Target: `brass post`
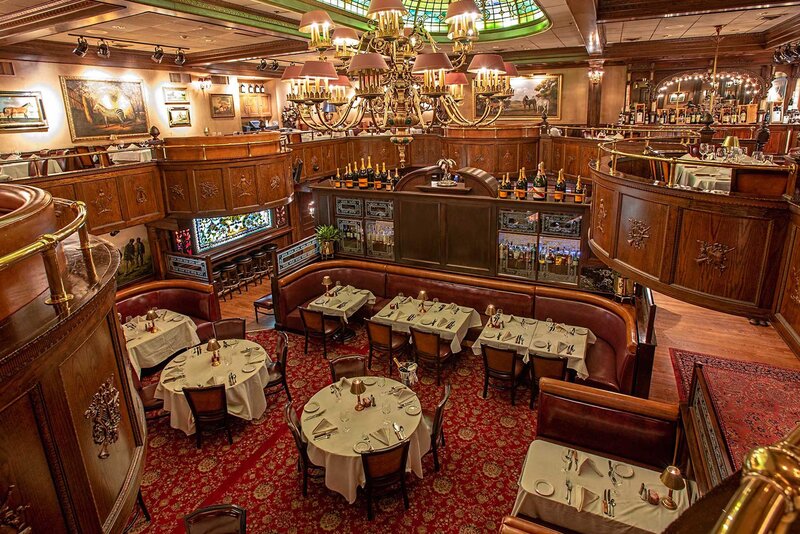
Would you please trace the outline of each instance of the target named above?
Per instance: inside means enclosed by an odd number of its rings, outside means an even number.
[[[47,246],[42,252],[42,254],[50,292],[50,297],[44,301],[48,304],[57,305],[66,302],[72,299],[73,295],[67,292],[61,275],[56,248],[58,242],[55,236],[51,234],[43,234],[40,239]]]
[[[247,153],[248,157],[252,157],[251,148],[251,143],[249,142],[247,142]]]
[[[617,158],[617,154],[615,150],[612,155],[612,163],[611,174],[616,174]]]
[[[672,158],[670,161],[670,167],[668,185],[671,188],[675,187],[676,179],[676,159]]]
[[[89,241],[89,236],[86,223],[84,222],[78,229],[81,250],[84,262],[90,287],[95,285],[99,282],[99,278],[96,269],[91,251],[92,247]],[[72,205],[77,206],[78,202]]]
[[[207,160],[206,151],[206,145],[202,145],[202,158],[203,160]]]

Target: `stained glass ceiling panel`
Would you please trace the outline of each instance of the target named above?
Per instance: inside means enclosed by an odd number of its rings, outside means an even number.
[[[550,26],[545,14],[534,0],[477,0],[477,4],[483,15],[483,22],[478,29],[487,33],[486,37],[490,40],[492,32],[528,26],[532,30],[519,33],[523,35],[540,32]],[[448,25],[444,22],[449,0],[402,0],[409,12],[406,18],[407,26],[417,20],[422,20],[425,26],[432,34],[446,34]],[[361,17],[366,17],[369,6],[369,0],[317,0],[317,2],[335,7]],[[518,35],[506,35],[509,37]]]

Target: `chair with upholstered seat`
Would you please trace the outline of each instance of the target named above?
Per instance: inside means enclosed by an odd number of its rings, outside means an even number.
[[[428,451],[433,454],[435,471],[439,471],[439,466],[438,449],[445,446],[445,439],[443,430],[444,414],[444,410],[451,393],[451,388],[450,384],[445,384],[445,389],[444,394],[433,412],[427,410],[423,410],[422,417],[430,430],[431,440],[431,449]]]
[[[214,322],[214,329],[216,340],[241,339],[245,339],[246,333],[246,321],[241,318],[231,318],[219,320]]]
[[[405,509],[409,509],[409,502],[406,487],[405,480],[410,441],[407,439],[390,447],[362,453],[361,457],[366,481],[364,487],[366,492],[369,521],[374,519],[373,506],[373,499],[379,494],[383,494],[393,487],[400,485]]]
[[[367,375],[366,359],[362,356],[358,355],[350,355],[346,356],[341,356],[333,360],[329,361],[331,373],[332,382],[336,382],[342,378],[351,378],[365,376]]]
[[[511,389],[511,404],[515,406],[515,399],[516,389],[524,377],[523,372],[525,368],[525,364],[517,356],[515,350],[507,350],[495,348],[487,345],[482,345],[481,349],[483,353],[484,367],[484,371],[485,375],[484,379],[483,398],[486,398],[491,379],[493,387],[503,390]]]
[[[224,504],[218,504],[196,510],[184,517],[185,530],[187,534],[245,534],[246,530],[246,510],[236,505]]]
[[[369,345],[368,368],[371,369],[372,360],[374,352],[387,355],[387,361],[389,376],[391,376],[393,365],[392,363],[395,356],[405,353],[409,348],[409,335],[402,333],[394,332],[390,326],[376,322],[370,319],[365,319]]]
[[[146,420],[154,420],[166,416],[168,412],[162,412],[164,405],[163,400],[155,398],[155,393],[158,383],[154,383],[143,387],[136,371],[132,371],[131,374],[135,389],[141,398],[145,412]]]
[[[323,355],[327,360],[327,340],[340,332],[343,327],[342,323],[338,320],[325,318],[322,312],[311,310],[300,306],[299,309],[304,330],[305,340],[304,354],[308,353],[308,342],[310,337],[321,339],[323,348]]]
[[[434,366],[436,370],[436,384],[441,386],[441,370],[442,364],[447,362],[453,355],[450,346],[449,342],[442,340],[437,333],[425,332],[412,327],[411,329],[412,347],[414,358],[416,362]]]
[[[232,445],[232,436],[229,426],[229,420],[227,406],[226,388],[224,384],[212,386],[202,387],[186,387],[182,389],[195,421],[197,448],[201,448],[202,439],[202,431],[223,429],[227,432],[228,442]]]
[[[304,497],[307,496],[307,484],[309,476],[315,477],[324,474],[324,467],[313,464],[308,456],[307,449],[307,443],[304,438],[301,429],[301,423],[292,405],[290,400],[286,405],[284,411],[285,421],[294,439],[298,453],[298,469],[302,474],[302,493]],[[317,473],[322,470],[322,473]]]
[[[201,343],[207,343],[210,339],[215,337],[214,326],[214,322],[208,322],[200,324],[197,328],[196,333]]]
[[[564,357],[558,357],[556,358],[531,355],[530,364],[531,396],[530,405],[530,409],[533,409],[536,398],[538,394],[538,383],[541,378],[551,378],[561,380],[565,380],[567,375],[567,366],[568,360]]]
[[[278,332],[278,340],[276,346],[274,360],[267,366],[271,380],[264,386],[265,394],[270,395],[278,393],[281,389],[272,389],[276,386],[282,386],[287,396],[287,400],[292,401],[288,386],[286,364],[288,352],[288,335],[284,332]]]

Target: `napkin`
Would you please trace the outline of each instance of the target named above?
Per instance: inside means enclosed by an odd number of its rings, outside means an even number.
[[[341,304],[342,301],[336,298],[332,298],[328,304],[329,306],[334,307],[340,304]]]
[[[212,376],[212,377],[207,380],[206,385],[212,386],[217,385],[223,384],[224,382],[223,377]]]
[[[503,335],[502,341],[506,341],[509,340],[512,336],[511,332],[507,331],[504,336]]]
[[[22,158],[20,154],[12,154],[6,158],[6,161],[12,161],[21,160]]]
[[[383,444],[387,446],[389,445],[389,438],[387,434],[386,429],[382,428],[378,430],[369,434],[369,435],[377,440]]]
[[[560,341],[558,342],[557,353],[559,353],[559,354],[568,348],[570,345],[566,343]]]
[[[321,421],[317,425],[314,429],[312,433],[315,435],[317,435],[331,432],[337,429],[330,421],[323,417]]]
[[[438,322],[437,327],[441,328],[442,327],[448,323],[448,320],[445,318],[443,318]]]
[[[345,377],[343,377],[339,382],[339,387],[341,390],[345,390],[345,389],[349,390],[350,386],[351,383],[349,379]]]
[[[590,490],[583,486],[577,486],[577,495],[575,503],[575,507],[579,513],[580,512],[589,505],[595,501],[599,499],[599,496]]]
[[[412,398],[416,396],[416,394],[412,391],[408,389],[404,389],[398,394],[399,402],[403,402]]]
[[[593,472],[602,478],[602,474],[595,463],[592,458],[586,456],[579,466],[578,470],[578,474],[582,475]]]

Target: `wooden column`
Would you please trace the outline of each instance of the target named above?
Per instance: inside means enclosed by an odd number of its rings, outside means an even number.
[[[602,84],[602,77],[601,80],[597,83],[590,82],[588,95],[587,118],[587,125],[590,127],[595,127],[600,125],[601,104]]]

